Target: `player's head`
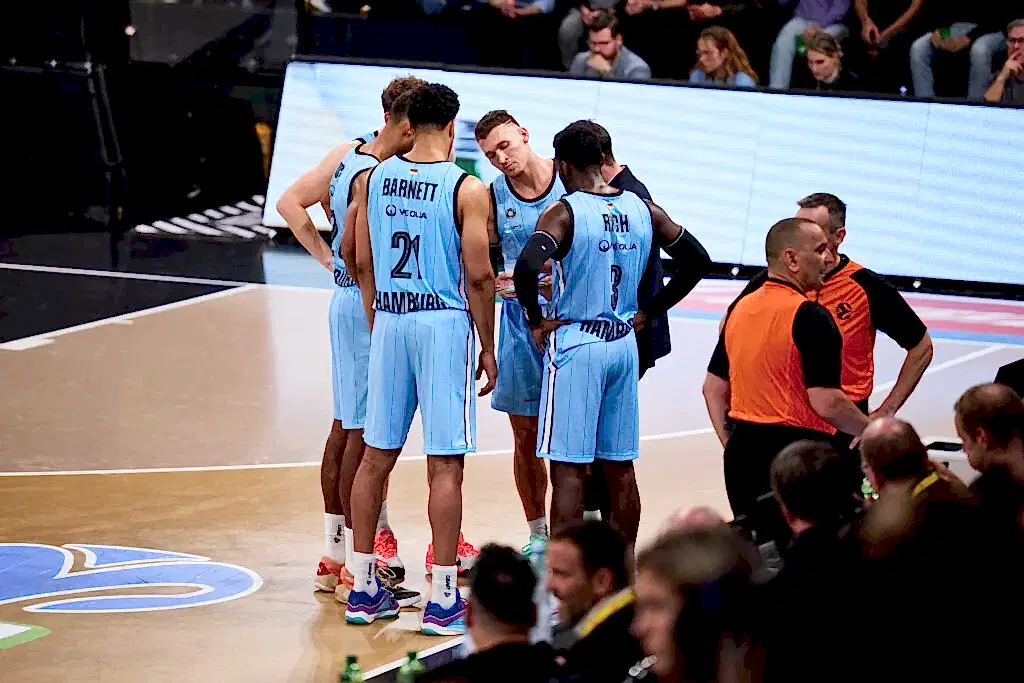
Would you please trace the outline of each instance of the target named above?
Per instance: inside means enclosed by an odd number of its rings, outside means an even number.
[[[426,81],[413,76],[405,76],[394,78],[382,92],[381,97],[382,108],[384,112],[385,124],[388,121],[392,107],[396,100],[403,95],[427,84]]]
[[[782,220],[773,225],[766,237],[765,248],[769,271],[796,283],[807,291],[815,291],[821,288],[824,277],[834,263],[834,258],[828,248],[828,241],[824,230],[814,222],[807,219],[793,217]]]
[[[838,258],[838,250],[846,235],[846,204],[835,195],[828,193],[813,193],[803,198],[797,202],[799,209],[795,217],[808,219],[818,224],[826,233],[833,256]]]
[[[588,26],[588,45],[591,53],[597,54],[610,61],[614,61],[618,56],[623,46],[623,37],[620,30],[618,20],[613,12],[603,12],[595,18],[592,24]]]
[[[393,155],[406,153],[412,148],[415,137],[414,132],[409,121],[408,111],[415,88],[405,92],[393,100],[385,118],[385,125],[379,136],[380,147],[379,151],[382,159]]]
[[[601,146],[602,156],[602,174],[606,181],[610,181],[619,170],[618,166],[613,154],[612,143],[610,133],[601,125],[593,121],[584,121],[583,124],[590,128],[597,137]]]
[[[459,111],[460,104],[457,94],[448,86],[438,83],[428,83],[414,90],[410,97],[408,109],[408,117],[410,125],[417,136],[443,132],[450,140],[454,140],[455,119]]]
[[[1011,388],[1001,384],[990,383],[972,387],[961,396],[955,406],[955,422],[957,431],[962,441],[964,450],[972,467],[980,471],[996,464],[1003,464],[1009,452],[1024,450],[1024,403],[1019,395]]]
[[[572,192],[583,187],[586,180],[600,175],[602,160],[602,150],[599,138],[588,121],[578,121],[571,124],[555,135],[553,142],[558,172],[567,191]]]
[[[486,157],[495,168],[507,176],[514,177],[525,172],[528,162],[534,153],[529,145],[529,133],[514,117],[504,110],[494,110],[484,115],[476,124],[475,133],[476,139]]]
[[[537,580],[529,561],[511,547],[489,544],[482,549],[473,569],[467,624],[471,634],[479,638],[483,635],[495,635],[516,634],[525,638],[536,622],[536,610],[533,600]]]

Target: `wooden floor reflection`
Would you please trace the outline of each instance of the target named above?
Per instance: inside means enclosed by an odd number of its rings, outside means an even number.
[[[316,466],[332,416],[326,310],[331,292],[280,287],[254,287],[37,341],[21,350],[0,350],[0,472],[28,475],[0,477],[0,543],[101,544],[189,553],[248,568],[264,578],[260,590],[239,599],[189,609],[99,614],[54,614],[24,611],[43,598],[0,604],[0,621],[46,627],[52,635],[0,652],[3,683],[49,680],[114,682],[148,680],[279,682],[334,681],[345,654],[357,654],[365,670],[437,643],[416,633],[417,611],[391,624],[352,629],[344,624],[341,606],[311,590],[311,574],[322,547],[322,507]],[[641,382],[642,455],[637,467],[644,507],[641,538],[650,539],[662,519],[681,505],[707,504],[727,513],[718,443],[710,430],[699,388],[715,337],[715,321],[672,319],[675,351]],[[478,420],[480,454],[466,461],[464,533],[479,545],[491,539],[521,546],[527,535],[511,472],[511,437],[506,418],[480,402]],[[939,340],[933,368],[902,413],[923,435],[952,436],[952,402],[969,385],[992,378],[998,366],[1020,356],[1019,348]],[[425,589],[422,565],[429,534],[425,506],[426,488],[421,435],[417,425],[391,481],[389,509],[413,588]],[[878,382],[894,380],[903,353],[887,340],[879,340]],[[138,469],[164,471],[124,474],[117,471]],[[0,561],[0,594],[7,573]],[[94,470],[108,473],[58,474]]]

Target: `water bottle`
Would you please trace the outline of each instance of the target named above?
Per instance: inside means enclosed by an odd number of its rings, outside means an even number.
[[[357,661],[357,657],[349,654],[346,658],[346,663],[340,674],[339,683],[363,683],[363,675],[360,667]]]
[[[805,41],[802,35],[798,35],[795,39],[795,47],[797,55],[801,57],[805,57],[807,52],[806,45]]]
[[[399,668],[397,679],[398,683],[414,683],[419,675],[425,672],[425,667],[422,662],[418,659],[416,650],[407,652],[407,661]]]

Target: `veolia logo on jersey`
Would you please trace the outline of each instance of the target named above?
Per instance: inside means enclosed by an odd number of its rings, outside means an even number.
[[[598,247],[601,252],[606,252],[610,250],[615,251],[628,251],[637,250],[637,244],[612,243],[607,240],[600,240]]]
[[[386,214],[390,217],[393,217],[397,215],[408,218],[425,219],[429,217],[425,212],[401,208],[399,208],[393,205],[388,205],[385,210]]]

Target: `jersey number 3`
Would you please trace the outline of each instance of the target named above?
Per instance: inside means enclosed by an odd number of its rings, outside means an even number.
[[[411,279],[414,275],[406,269],[412,256],[415,255],[416,269],[416,278],[420,279],[418,262],[419,256],[420,235],[412,238],[408,232],[401,231],[393,233],[391,243],[392,249],[402,249],[402,252],[391,271],[392,278],[401,279]]]
[[[621,266],[617,265],[611,265],[611,293],[610,304],[612,309],[616,310],[619,299],[619,286],[621,283],[623,271]]]

